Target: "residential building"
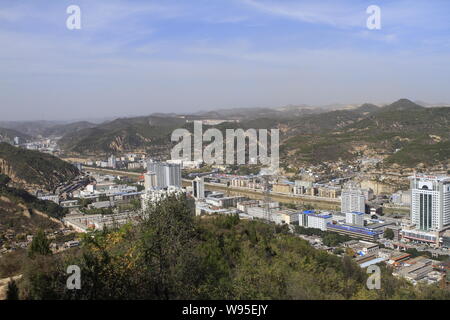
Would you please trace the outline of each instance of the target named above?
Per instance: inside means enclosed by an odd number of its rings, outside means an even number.
[[[283,193],[288,194],[292,193],[293,187],[291,184],[273,184],[272,188],[273,192],[278,193]]]
[[[156,173],[156,182],[158,188],[166,188],[170,186],[181,188],[181,164],[176,164],[164,162],[157,162],[149,161],[147,165],[147,171]]]
[[[393,194],[392,193],[391,202],[395,205],[406,206],[410,206],[411,204],[411,192],[409,189],[408,191],[400,190]]]
[[[364,193],[361,189],[357,188],[353,185],[343,189],[341,196],[341,210],[343,213],[360,212],[365,212],[365,203],[366,199]]]
[[[155,172],[152,172],[150,171],[144,174],[144,186],[146,191],[152,189],[157,188],[157,177]]]
[[[317,187],[318,191],[318,195],[319,197],[335,199],[339,197],[341,194],[341,189],[340,187],[325,185],[321,185]]]
[[[204,178],[202,177],[197,177],[192,181],[193,197],[196,199],[204,199],[205,197],[205,187]]]
[[[108,159],[108,167],[113,168],[115,169],[117,165],[116,157],[113,155],[111,155]]]

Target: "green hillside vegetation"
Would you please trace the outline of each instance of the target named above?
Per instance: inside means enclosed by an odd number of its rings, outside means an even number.
[[[413,142],[409,144],[399,151],[392,155],[386,159],[386,163],[396,163],[406,167],[415,167],[418,163],[431,164],[444,163],[450,160],[450,141],[438,142],[440,143],[430,144],[417,142]]]
[[[10,180],[8,176],[0,174],[0,196],[4,197],[8,199],[8,206],[12,206],[12,208],[16,208],[20,205],[24,208],[26,208],[32,212],[32,210],[37,210],[48,215],[49,216],[55,218],[61,218],[67,213],[67,209],[64,209],[52,201],[42,200],[39,199],[24,190],[8,186],[8,183]],[[4,210],[7,204],[3,204],[3,208]],[[3,199],[2,202],[6,202]]]
[[[167,145],[170,141],[170,136],[173,130],[182,127],[185,123],[185,119],[154,117],[137,117],[133,118],[119,119],[91,128],[81,130],[67,134],[60,140],[60,144],[66,152],[85,153],[96,153],[100,152],[107,153],[149,148],[153,146],[162,146]]]
[[[116,230],[104,231],[87,234],[80,249],[69,250],[57,255],[36,255],[32,258],[28,257],[22,264],[23,279],[18,280],[19,296],[23,299],[232,299],[450,299],[450,293],[435,286],[422,285],[414,286],[405,281],[393,277],[390,270],[382,267],[381,290],[366,290],[367,273],[348,256],[340,257],[313,248],[305,241],[287,232],[287,228],[254,221],[241,221],[238,216],[218,216],[199,219],[192,216],[183,197],[172,196],[150,207],[147,218],[138,226],[126,225]],[[81,290],[66,290],[67,276],[66,269],[68,265],[78,265],[81,270]]]
[[[404,99],[380,109],[375,109],[362,118],[337,129],[337,118],[330,113],[320,115],[323,119],[311,119],[309,126],[321,122],[320,129],[314,134],[299,134],[287,139],[282,145],[283,154],[291,154],[284,159],[288,162],[295,162],[320,163],[324,161],[335,161],[339,159],[348,160],[354,158],[358,155],[353,149],[357,146],[366,146],[379,154],[385,154],[389,156],[385,163],[413,167],[422,162],[429,165],[447,161],[449,157],[448,141],[450,141],[450,108],[424,108]],[[402,150],[395,154],[396,149]],[[355,113],[353,119],[358,118]],[[351,121],[351,117],[346,118]],[[346,111],[350,113],[355,111]]]
[[[239,123],[228,122],[213,126],[222,131],[225,138],[225,129],[280,128],[281,149],[280,153],[283,164],[315,164],[327,161],[351,160],[358,156],[354,149],[358,147],[366,147],[375,153],[388,156],[387,165],[395,163],[404,166],[414,166],[421,162],[429,165],[445,161],[446,150],[441,149],[450,138],[450,108],[443,107],[425,108],[406,99],[402,99],[389,105],[382,107],[366,103],[355,109],[327,111],[307,112],[287,117],[276,116],[270,117],[267,112],[261,112],[259,118],[257,109],[243,117]],[[159,151],[165,156],[169,156],[171,148],[170,135],[176,128],[186,128],[193,132],[193,123],[186,123],[185,119],[162,115],[158,116],[120,119],[91,128],[86,129],[67,135],[60,141],[65,151],[79,153],[100,152],[107,153],[140,149]],[[415,145],[430,145],[434,145],[433,152],[438,154],[438,159],[433,159],[425,149],[416,148]],[[206,113],[213,117],[218,117],[218,114]],[[402,149],[401,153],[393,154],[398,149]],[[206,130],[211,127],[204,125],[202,129]]]
[[[80,173],[76,167],[54,156],[36,151],[29,150],[18,148],[6,143],[0,143],[0,173],[6,174],[10,176],[15,184],[35,185],[48,190],[53,190],[59,184],[67,181],[77,176]]]

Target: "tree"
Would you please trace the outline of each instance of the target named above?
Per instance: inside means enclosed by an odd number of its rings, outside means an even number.
[[[36,254],[43,255],[51,255],[50,244],[50,240],[48,240],[43,230],[39,230],[37,234],[33,238],[30,248],[29,255],[32,259]]]
[[[148,268],[149,284],[156,299],[175,299],[180,296],[186,296],[185,290],[189,290],[189,279],[198,275],[192,274],[193,265],[189,263],[192,258],[191,250],[194,246],[195,233],[195,229],[192,212],[187,205],[185,196],[180,196],[172,195],[159,201],[150,204],[145,213],[146,217],[145,221],[141,224],[142,236],[142,245],[144,265]]]
[[[138,199],[133,199],[130,201],[131,207],[132,205],[133,210],[137,210],[141,209],[141,201]]]
[[[6,296],[6,300],[19,300],[19,290],[15,281],[16,280],[11,279],[8,284],[7,289]]]
[[[388,228],[386,230],[385,228],[384,234],[384,238],[391,240],[393,240],[395,236],[393,230]]]
[[[5,186],[11,181],[10,177],[6,175],[2,174],[0,174],[0,187]]]

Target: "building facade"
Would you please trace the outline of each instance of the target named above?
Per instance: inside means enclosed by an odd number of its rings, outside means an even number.
[[[444,176],[440,177],[424,175],[416,175],[410,178],[411,184],[411,220],[418,230],[425,231],[439,231],[450,226],[450,177]]]
[[[205,191],[204,178],[202,177],[197,177],[192,181],[193,197],[196,199],[204,199],[205,197]]]
[[[359,212],[353,211],[355,212],[346,212],[346,223],[351,225],[362,226],[364,225],[364,212]]]
[[[361,189],[351,187],[343,190],[341,196],[341,212],[345,213],[358,212],[365,212],[365,203],[366,199],[364,193]]]
[[[147,170],[150,172],[154,172],[156,175],[157,188],[166,188],[170,186],[181,188],[182,179],[181,176],[181,168],[180,164],[174,164],[163,162],[154,162],[150,161],[147,165]]]
[[[327,224],[332,222],[332,216],[328,214],[317,214],[313,211],[302,211],[304,212],[299,213],[298,220],[299,226],[301,226],[307,228],[312,228],[319,229],[323,231],[327,231]]]
[[[157,188],[158,184],[157,183],[157,178],[156,173],[150,171],[144,174],[144,186],[146,191],[152,189]]]

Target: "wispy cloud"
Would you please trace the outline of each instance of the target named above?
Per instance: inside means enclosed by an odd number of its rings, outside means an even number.
[[[147,114],[157,110],[174,111],[197,108],[283,105],[293,103],[325,104],[333,102],[393,100],[402,96],[414,96],[422,100],[450,100],[448,91],[442,89],[450,86],[450,37],[448,15],[450,4],[447,0],[434,0],[432,5],[424,0],[377,0],[382,9],[382,30],[372,31],[366,29],[366,5],[373,3],[363,0],[322,1],[304,0],[95,0],[76,0],[82,11],[82,30],[70,31],[65,28],[66,8],[72,0],[46,0],[32,1],[0,0],[0,62],[0,106],[10,106],[1,117],[12,117],[29,114],[40,118],[45,110],[49,116],[66,117],[68,113],[90,112],[123,114],[124,109],[133,113]]]
[[[338,27],[345,27],[362,26],[365,20],[364,11],[361,10],[362,6],[358,5],[351,5],[353,6],[343,5],[334,1],[293,1],[256,0],[240,0],[245,4],[268,14],[285,17],[309,23],[316,23]]]

